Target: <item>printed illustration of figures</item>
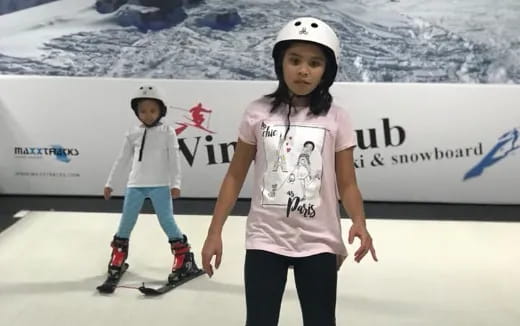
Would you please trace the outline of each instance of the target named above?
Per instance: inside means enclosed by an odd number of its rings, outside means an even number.
[[[300,202],[307,202],[314,205],[319,204],[319,192],[321,184],[322,164],[322,150],[325,133],[324,129],[306,126],[292,125],[284,140],[286,126],[279,125],[270,125],[262,123],[262,136],[265,148],[266,170],[264,174],[264,180],[263,205],[270,205],[287,206],[289,198],[298,198]]]

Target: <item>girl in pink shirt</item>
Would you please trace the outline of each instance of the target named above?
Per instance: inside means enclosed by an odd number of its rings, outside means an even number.
[[[276,91],[253,102],[245,111],[239,130],[239,137],[235,153],[220,190],[213,217],[202,252],[203,269],[211,276],[213,272],[211,261],[215,255],[215,268],[219,267],[222,255],[222,242],[221,235],[224,223],[238,196],[252,161],[254,161],[254,186],[246,230],[245,286],[247,311],[247,326],[273,326],[278,324],[279,313],[289,267],[293,267],[295,280],[305,326],[335,326],[337,271],[347,254],[342,238],[338,201],[340,198],[353,223],[348,236],[350,244],[356,236],[361,239],[361,245],[354,255],[358,263],[369,252],[377,260],[371,237],[366,227],[362,198],[356,182],[353,155],[355,140],[351,121],[346,111],[332,103],[329,88],[334,81],[338,69],[339,41],[334,31],[325,23],[315,18],[305,17],[291,21],[280,31],[273,49],[274,64],[279,83]]]

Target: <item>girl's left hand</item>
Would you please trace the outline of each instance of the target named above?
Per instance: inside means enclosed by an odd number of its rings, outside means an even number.
[[[171,191],[171,195],[173,199],[175,199],[179,198],[181,193],[180,189],[176,188],[172,188]]]
[[[355,261],[359,263],[368,252],[369,250],[374,260],[374,261],[378,261],[375,250],[373,245],[373,241],[364,224],[360,223],[354,223],[350,229],[349,234],[349,244],[352,244],[355,237],[357,237],[361,240],[361,244],[357,251],[356,251],[354,255]]]

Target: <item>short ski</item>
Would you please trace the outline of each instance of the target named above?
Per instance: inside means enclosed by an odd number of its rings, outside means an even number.
[[[157,289],[146,287],[143,282],[142,286],[138,288],[144,295],[149,296],[156,296],[164,294],[189,281],[194,279],[206,273],[201,269],[195,272],[195,273],[188,275],[177,281],[167,283]]]
[[[128,268],[129,266],[126,262],[121,268],[121,270],[112,274],[110,274],[104,282],[104,283],[98,286],[97,289],[100,293],[104,293],[106,294],[113,293],[118,285],[119,282],[121,278]]]

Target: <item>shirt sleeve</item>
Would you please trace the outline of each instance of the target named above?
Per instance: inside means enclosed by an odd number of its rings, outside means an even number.
[[[256,145],[257,143],[256,137],[255,128],[256,121],[255,116],[253,113],[252,106],[249,106],[245,111],[242,117],[239,127],[239,138],[244,142],[251,145]]]
[[[181,189],[181,173],[182,175],[180,159],[179,145],[177,137],[174,128],[169,127],[168,130],[168,151],[169,163],[170,187],[173,188]]]
[[[105,185],[107,187],[113,188],[113,183],[114,177],[118,176],[121,172],[123,170],[127,168],[133,156],[133,147],[130,140],[130,134],[131,133],[127,132],[121,149],[112,167]]]
[[[352,125],[352,121],[348,112],[342,108],[338,108],[337,119],[337,131],[335,145],[335,151],[338,152],[343,150],[349,148],[356,146],[355,135]]]

